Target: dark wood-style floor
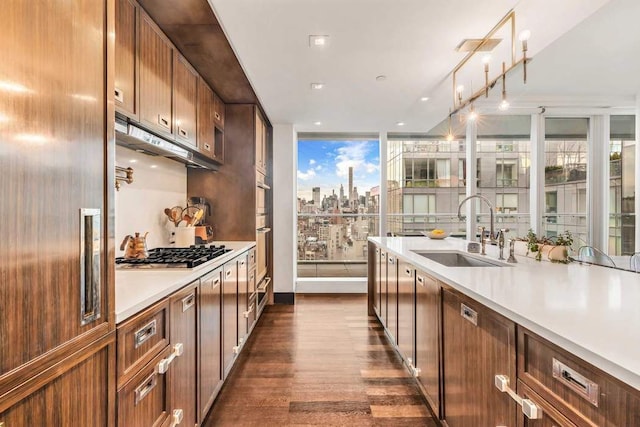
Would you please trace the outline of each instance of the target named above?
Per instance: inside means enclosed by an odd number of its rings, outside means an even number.
[[[304,425],[379,426],[436,426],[413,380],[402,367],[400,358],[387,342],[384,332],[376,319],[367,315],[365,295],[297,295],[295,306],[280,305],[268,306],[220,393],[205,426],[300,426]]]

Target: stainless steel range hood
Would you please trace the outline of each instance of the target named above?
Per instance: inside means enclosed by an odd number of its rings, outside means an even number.
[[[116,139],[117,144],[130,149],[150,155],[163,157],[183,163],[188,167],[192,168],[209,169],[207,170],[218,171],[218,166],[205,158],[174,143],[159,137],[139,127],[128,122],[120,117],[116,117],[115,123]]]

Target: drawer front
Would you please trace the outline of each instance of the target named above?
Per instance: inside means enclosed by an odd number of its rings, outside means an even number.
[[[520,327],[518,333],[518,376],[526,386],[557,408],[571,421],[577,425],[620,426],[640,425],[640,393],[570,353],[525,329]]]
[[[257,215],[256,218],[256,228],[257,230],[262,229],[266,227],[266,219],[267,219],[266,215]]]
[[[256,266],[256,252],[255,248],[253,248],[249,250],[248,257],[248,269],[250,270]]]
[[[117,329],[117,359],[118,385],[120,386],[129,380],[133,374],[152,359],[169,344],[169,300],[164,300],[121,324]]]
[[[170,349],[168,347],[163,351],[118,391],[118,427],[138,427],[161,426],[168,418],[170,411],[168,397],[168,385],[167,374],[158,373],[157,365],[164,358],[170,356]]]
[[[518,381],[518,395],[533,402],[537,408],[541,409],[542,414],[539,419],[528,419],[521,411],[518,415],[519,418],[518,423],[518,427],[576,427],[576,425],[569,420],[555,408],[534,392],[520,381]]]
[[[256,187],[256,213],[261,214],[267,213],[266,212],[266,191],[264,188]]]

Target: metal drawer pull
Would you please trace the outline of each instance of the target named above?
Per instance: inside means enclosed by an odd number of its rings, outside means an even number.
[[[80,216],[79,226],[80,236],[80,322],[82,327],[100,318],[101,312],[101,254],[102,250],[101,231],[101,218],[100,209],[90,209],[84,208],[79,210]]]
[[[253,312],[254,308],[254,304],[251,304],[251,305],[248,311],[243,312],[243,314],[245,318],[249,318],[249,315]]]
[[[171,427],[174,427],[180,424],[183,420],[183,410],[181,409],[176,409],[172,411],[172,422]]]
[[[158,118],[158,124],[166,128],[170,128],[169,123],[169,121],[161,115],[159,113]]]
[[[220,282],[220,278],[219,277],[215,279],[214,279],[212,288],[215,289],[218,285],[219,287]]]
[[[418,275],[417,278],[417,282],[421,285],[419,286],[424,286],[424,281],[423,277]]]
[[[215,119],[219,121],[221,120],[221,115],[217,112],[215,112],[214,115],[215,115]]]
[[[504,375],[495,375],[495,385],[498,390],[502,392],[506,392],[516,403],[521,406],[522,412],[529,419],[542,419],[542,410],[534,402],[529,399],[522,399],[514,390],[510,388],[509,383],[510,381],[508,376]]]
[[[477,326],[477,320],[478,316],[476,311],[465,305],[465,304],[461,303],[461,308],[460,312],[461,316],[473,324]]]
[[[239,263],[241,267],[244,267],[245,263],[246,263],[245,260],[241,260]]]
[[[239,344],[238,346],[234,346],[233,349],[233,353],[235,354],[239,354],[241,347]]]
[[[124,95],[122,90],[118,88],[115,88],[114,93],[114,99],[119,102],[122,103],[124,103]]]
[[[405,273],[407,276],[411,276],[412,274],[411,269],[407,268],[406,270],[405,268]]]
[[[270,230],[272,229],[264,227],[266,228],[261,228],[255,231],[258,233],[266,233],[272,231]]]
[[[227,270],[225,273],[226,277],[229,277],[232,273],[232,271],[231,270]]]
[[[257,187],[262,189],[269,190],[271,189],[271,187],[265,183],[260,181],[257,182]]]
[[[211,148],[210,144],[206,144],[205,142],[204,146],[205,150],[210,151],[211,149]]]
[[[180,136],[184,138],[188,138],[188,131],[180,127],[178,127],[178,132]]]
[[[271,279],[270,277],[266,277],[264,281],[263,280],[262,285],[257,288],[258,292],[265,293],[271,281]]]
[[[181,356],[183,353],[183,343],[176,343],[173,348],[174,350],[169,357],[160,361],[157,366],[159,374],[163,374],[167,372],[171,363],[172,363],[175,358]]]
[[[157,374],[154,372],[148,377],[135,389],[134,396],[134,406],[141,402],[151,391],[157,384]]]
[[[585,399],[598,408],[599,388],[598,384],[585,377],[561,362],[555,358],[553,358],[553,377],[557,379],[565,385],[569,387]]]
[[[134,336],[135,344],[134,348],[138,348],[157,333],[157,322],[155,318],[137,331],[135,332]]]
[[[390,264],[394,264],[394,258],[390,256],[388,257],[388,261]]]
[[[193,293],[182,299],[182,311],[184,312],[191,308],[195,303],[195,294]]]

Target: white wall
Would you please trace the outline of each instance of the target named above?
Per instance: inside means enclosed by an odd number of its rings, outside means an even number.
[[[184,164],[168,159],[142,154],[129,149],[116,146],[116,165],[123,167],[132,167],[134,171],[134,182],[130,184],[123,183],[119,191],[116,191],[115,204],[116,209],[115,222],[117,256],[122,256],[123,252],[119,250],[120,244],[125,236],[137,232],[143,233],[148,231],[147,244],[148,248],[167,246],[169,242],[170,229],[174,226],[167,219],[163,209],[179,205],[185,208],[187,189],[187,171]]]
[[[273,129],[273,259],[273,273],[274,293],[288,293],[295,292],[296,266],[296,207],[295,203],[296,199],[295,186],[297,170],[297,133],[291,124],[274,124]]]

